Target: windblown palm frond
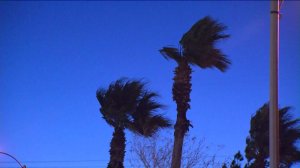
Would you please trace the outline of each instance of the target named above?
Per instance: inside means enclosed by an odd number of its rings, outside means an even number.
[[[183,49],[183,54],[192,65],[197,65],[203,68],[211,68],[215,67],[223,72],[227,69],[230,62],[226,57],[220,50],[215,47],[216,42],[222,39],[228,38],[230,36],[222,33],[227,27],[212,19],[212,18],[208,16],[195,23],[189,31],[185,33],[180,41],[180,43]]]
[[[144,125],[143,135],[147,137],[149,137],[156,133],[159,129],[168,128],[172,125],[170,120],[168,120],[162,115],[154,115],[146,119],[146,123]]]
[[[163,128],[170,127],[171,125],[171,121],[161,115],[156,115],[155,112],[159,109],[165,107],[161,104],[155,101],[154,99],[158,97],[158,94],[157,94],[153,92],[145,92],[141,97],[137,106],[136,110],[132,115],[134,123],[133,124],[132,130],[136,133],[147,137],[148,136],[152,136],[158,129]]]
[[[280,136],[282,140],[281,139],[280,146],[280,151],[282,159],[281,158],[281,163],[283,167],[289,167],[296,162],[300,162],[300,150],[296,145],[296,141],[300,139],[300,119],[298,118],[295,119],[289,112],[292,109],[289,107],[285,107],[281,109],[280,110]]]
[[[182,59],[181,53],[179,52],[177,48],[169,47],[164,47],[160,50],[159,50],[161,54],[162,54],[164,58],[168,60],[171,59],[175,60],[176,62],[180,62]]]
[[[217,40],[227,38],[230,36],[227,34],[223,34],[223,31],[226,30],[226,26],[220,23],[208,16],[206,16],[194,24],[189,31],[185,33],[180,41],[180,43],[183,47],[184,49],[189,47],[191,45],[199,45],[199,46],[203,45],[205,46],[214,45]]]

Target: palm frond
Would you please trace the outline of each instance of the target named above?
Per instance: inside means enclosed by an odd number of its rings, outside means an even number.
[[[189,31],[185,33],[180,41],[180,43],[184,48],[188,48],[191,44],[192,45],[198,44],[200,48],[200,46],[207,46],[214,45],[218,40],[223,39],[230,37],[228,34],[225,34],[222,32],[228,28],[224,25],[211,18],[210,16],[207,16],[205,17],[194,24]]]
[[[180,62],[182,60],[181,53],[179,52],[177,48],[171,47],[163,47],[163,48],[159,50],[161,54],[162,54],[164,58],[168,60],[171,59],[175,60],[176,62]]]
[[[101,88],[97,90],[96,93],[97,100],[98,100],[101,106],[104,104],[105,95],[106,91],[104,88]]]
[[[152,116],[152,115],[156,110],[161,109],[165,106],[161,104],[154,100],[158,97],[158,94],[154,92],[145,92],[141,97],[138,102],[136,110],[133,115],[135,117],[143,115]]]
[[[284,128],[289,129],[293,129],[297,127],[297,125],[298,127],[300,123],[300,119],[294,119],[287,121],[282,123],[284,124],[282,124]]]
[[[133,123],[133,127],[130,129],[135,133],[146,137],[150,137],[154,135],[159,129],[166,128],[170,127],[172,125],[170,120],[165,117],[161,115],[156,115],[152,116],[145,116],[141,118],[140,118]]]
[[[143,131],[143,135],[147,137],[153,136],[158,130],[163,128],[167,128],[171,126],[171,122],[167,119],[165,117],[158,115],[154,115],[156,116],[151,117],[147,122],[145,129]]]
[[[154,100],[159,96],[157,93],[147,91],[142,95],[137,106],[136,110],[132,115],[134,120],[133,121],[133,127],[130,129],[134,132],[140,135],[147,136],[152,136],[158,129],[168,127],[172,124],[170,124],[170,120],[166,118],[161,115],[156,115],[157,110],[164,108],[164,105],[161,104]]]
[[[215,47],[216,42],[222,39],[228,38],[230,35],[222,33],[227,27],[220,23],[208,16],[195,23],[188,32],[185,33],[180,41],[180,43],[183,49],[183,55],[192,65],[196,65],[202,68],[211,68],[215,67],[223,72],[227,69],[230,62],[226,55],[221,52],[222,51]]]
[[[216,68],[223,72],[225,72],[228,68],[228,67],[231,63],[227,56],[222,53],[221,50],[217,49],[208,49],[210,50],[197,51],[193,52],[196,54],[192,55],[186,55],[187,60],[193,65],[196,65],[202,68]],[[198,50],[196,47],[195,50]],[[201,49],[200,47],[199,49]]]

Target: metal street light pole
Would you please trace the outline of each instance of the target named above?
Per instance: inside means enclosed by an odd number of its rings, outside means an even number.
[[[270,48],[270,101],[269,124],[269,140],[270,164],[270,168],[279,168],[279,162],[280,158],[279,157],[279,121],[278,98],[278,69],[279,47],[279,19],[280,1],[278,0],[271,0],[271,15]]]
[[[7,153],[3,152],[0,151],[0,154],[3,154],[8,156],[15,160],[20,166],[22,168],[26,168],[26,166],[25,165],[21,166],[23,165],[13,156]]]

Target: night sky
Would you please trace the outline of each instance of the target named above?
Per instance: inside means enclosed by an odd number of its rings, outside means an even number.
[[[184,33],[198,20],[208,15],[227,25],[226,33],[232,36],[228,39],[217,44],[233,63],[225,74],[215,69],[201,69],[193,66],[191,108],[187,114],[194,127],[190,130],[191,135],[206,139],[206,144],[212,146],[211,153],[217,152],[214,147],[223,146],[217,153],[218,160],[223,160],[234,155],[239,150],[244,151],[246,138],[249,130],[251,117],[269,98],[269,59],[270,1],[255,2],[247,1],[228,2],[216,1],[211,2],[199,1],[197,2],[0,2],[0,150],[14,155],[29,168],[101,167],[106,167],[109,157],[109,145],[113,130],[101,117],[99,110],[99,104],[95,96],[96,88],[105,87],[121,77],[143,79],[149,83],[148,88],[161,94],[159,101],[169,107],[160,112],[175,121],[176,107],[171,94],[173,71],[176,65],[174,61],[166,61],[157,50],[170,44],[176,46]],[[292,112],[299,118],[300,104],[300,1],[287,1],[282,6],[280,45],[279,100],[280,107],[293,106]],[[0,154],[0,168],[18,167],[10,159]],[[127,143],[131,141],[132,133],[126,131]],[[57,161],[73,161],[67,163]],[[125,157],[125,166],[128,165]]]

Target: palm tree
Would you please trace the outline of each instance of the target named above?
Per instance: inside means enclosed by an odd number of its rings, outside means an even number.
[[[125,142],[126,142],[124,129],[128,129],[133,132],[147,137],[151,136],[161,128],[163,128],[171,126],[170,121],[161,115],[155,115],[156,110],[160,109],[164,106],[154,100],[158,95],[154,92],[149,91],[145,89],[145,85],[143,82],[136,80],[129,80],[121,79],[109,85],[108,89],[97,89],[96,96],[101,106],[100,111],[104,120],[110,125],[114,128],[113,137],[110,144],[110,160],[107,167],[110,168],[124,168],[123,164],[125,155]]]
[[[173,79],[174,81],[172,91],[173,95],[173,99],[177,105],[177,118],[175,126],[174,139],[174,146],[172,156],[172,168],[180,168],[181,164],[182,149],[184,138],[185,133],[187,133],[191,125],[190,121],[186,117],[186,111],[190,108],[189,101],[190,103],[191,81],[191,75],[192,71],[190,65],[197,66],[204,69],[207,68],[216,68],[223,72],[227,69],[230,62],[226,57],[221,51],[215,47],[216,42],[222,39],[228,38],[230,36],[222,33],[226,28],[225,26],[212,19],[213,18],[207,16],[195,23],[189,31],[183,35],[182,39],[178,42],[180,43],[180,48],[168,47],[163,47],[160,51],[163,56],[167,59],[172,59],[177,62],[177,66],[174,71],[175,75]]]
[[[245,151],[248,162],[246,167],[253,168],[263,168],[268,166],[269,148],[269,104],[264,104],[256,113],[251,119],[251,127],[249,132],[250,134],[246,140],[247,145]],[[297,141],[300,140],[300,118],[294,119],[290,113],[290,107],[286,107],[279,109],[279,120],[280,142],[280,168],[286,168],[291,167],[291,165],[295,163],[300,161],[300,149],[296,145]]]

